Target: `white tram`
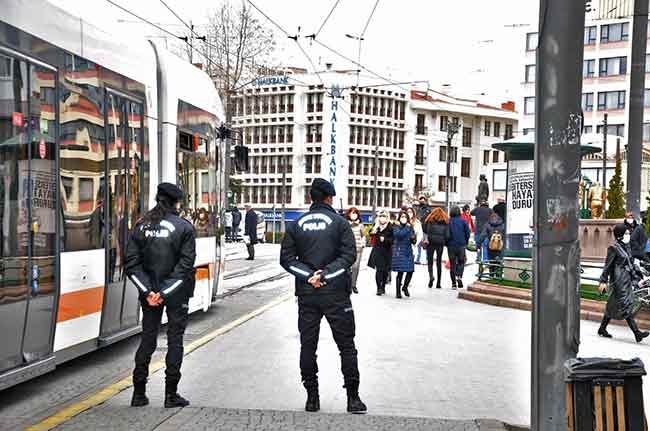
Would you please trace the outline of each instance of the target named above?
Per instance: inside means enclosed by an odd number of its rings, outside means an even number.
[[[140,313],[136,290],[126,278],[122,267],[128,229],[153,205],[157,184],[162,181],[177,182],[186,192],[184,214],[197,230],[197,285],[189,311],[208,309],[223,278],[222,228],[220,222],[225,200],[225,152],[217,132],[224,118],[223,109],[213,83],[205,73],[146,40],[122,41],[42,0],[1,0],[0,29],[0,390],[54,369],[57,364],[140,332]]]

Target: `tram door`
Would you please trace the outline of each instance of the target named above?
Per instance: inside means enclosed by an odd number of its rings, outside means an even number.
[[[144,191],[143,186],[143,104],[108,91],[106,96],[107,104],[108,154],[107,173],[106,177],[108,182],[106,202],[108,202],[105,225],[106,229],[107,276],[102,321],[100,341],[129,334],[139,325],[139,312],[138,291],[125,275],[124,262],[130,229],[143,214]]]
[[[55,137],[56,133],[56,71],[9,55],[0,50],[0,101],[0,159],[0,332],[0,373],[13,368],[33,364],[46,359],[51,362],[57,288],[56,253],[56,230],[57,222]]]

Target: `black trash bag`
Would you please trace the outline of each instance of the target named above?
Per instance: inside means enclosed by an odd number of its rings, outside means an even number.
[[[642,360],[638,358],[627,360],[607,358],[578,358],[565,361],[565,377],[567,382],[585,381],[589,381],[600,378],[607,378],[622,379],[630,377],[641,377],[647,375]]]

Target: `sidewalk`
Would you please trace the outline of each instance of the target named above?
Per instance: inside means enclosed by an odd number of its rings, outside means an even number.
[[[299,338],[297,328],[297,308],[293,297],[198,349],[185,358],[180,392],[191,400],[193,406],[178,413],[159,409],[163,401],[164,373],[160,371],[152,375],[148,390],[152,406],[137,410],[128,407],[132,389],[126,390],[104,403],[62,425],[60,429],[96,429],[99,424],[107,423],[119,429],[171,429],[183,423],[183,429],[436,429],[467,430],[501,429],[480,427],[476,419],[487,418],[514,424],[528,424],[530,412],[530,313],[459,300],[455,291],[449,290],[449,273],[443,272],[443,289],[427,289],[426,266],[417,266],[409,299],[394,299],[394,287],[387,288],[387,296],[375,297],[374,272],[365,268],[359,276],[360,294],[352,296],[357,324],[357,344],[361,377],[361,395],[369,408],[369,415],[359,418],[344,414],[346,398],[341,375],[339,355],[327,324],[323,322],[319,352],[321,414],[302,413],[305,399],[298,368]],[[636,344],[625,328],[611,328],[614,340],[606,340],[596,336],[597,323],[582,322],[581,356],[598,356],[640,357],[650,364],[650,348],[645,344]],[[466,284],[474,278],[475,267],[469,267],[465,276]]]

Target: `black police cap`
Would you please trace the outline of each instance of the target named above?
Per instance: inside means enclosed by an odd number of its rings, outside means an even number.
[[[179,187],[174,184],[166,182],[158,184],[157,190],[157,194],[165,196],[169,198],[174,201],[178,201],[182,200],[183,196],[183,192]]]
[[[316,192],[326,197],[329,196],[336,196],[336,191],[333,185],[328,181],[321,178],[317,178],[312,181],[311,190]]]

